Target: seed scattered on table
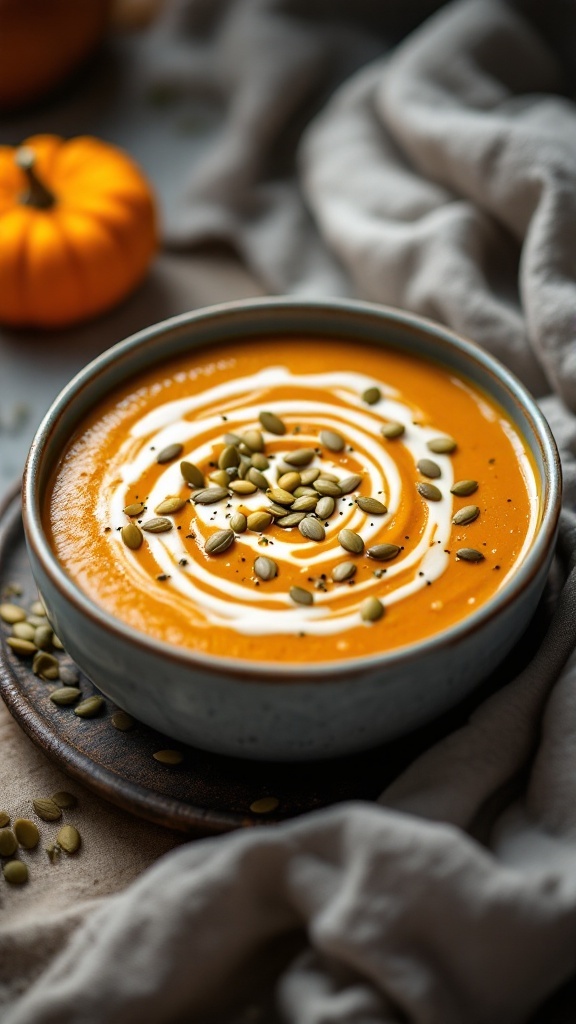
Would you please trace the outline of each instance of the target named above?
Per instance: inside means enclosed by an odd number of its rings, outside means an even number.
[[[82,718],[91,718],[96,716],[104,709],[104,699],[99,696],[91,696],[83,701],[74,708],[74,714]]]
[[[12,627],[12,636],[24,640],[34,642],[34,638],[36,631],[36,629],[41,627],[35,627],[26,621],[25,621],[15,623]]]
[[[135,724],[135,720],[127,712],[120,710],[114,713],[111,717],[112,726],[118,730],[123,732],[131,730]]]
[[[60,848],[70,855],[75,853],[79,850],[81,843],[81,839],[79,831],[73,825],[64,825],[58,832],[56,841]]]
[[[24,609],[17,605],[9,603],[0,604],[0,618],[6,623],[13,626],[15,623],[24,621],[27,617]]]
[[[27,865],[21,861],[17,860],[12,860],[3,866],[3,873],[6,880],[9,884],[23,884],[27,882],[29,875]]]
[[[13,829],[17,840],[20,846],[25,849],[33,849],[37,847],[40,839],[39,829],[35,823],[29,819],[22,818],[18,818],[14,823]]]
[[[180,751],[173,749],[162,749],[152,754],[153,758],[160,763],[167,765],[177,765],[183,762],[183,755]]]
[[[78,804],[78,800],[75,795],[67,791],[58,791],[51,796],[52,801],[59,807],[63,809],[70,809],[75,808]]]
[[[62,816],[62,810],[52,799],[46,798],[33,799],[33,806],[36,813],[42,820],[49,822],[59,820]]]
[[[60,681],[66,686],[76,686],[79,681],[79,672],[74,666],[70,665],[60,664],[59,670],[60,674]]]
[[[51,701],[58,706],[69,706],[77,702],[81,695],[81,689],[70,685],[52,691],[49,696]]]
[[[280,802],[278,798],[271,796],[257,799],[250,804],[250,811],[257,814],[267,814],[272,812],[278,808]]]
[[[0,828],[3,828],[10,823],[10,817],[8,813],[4,810],[0,810]]]
[[[32,664],[32,670],[35,675],[47,681],[56,681],[59,677],[59,663],[56,657],[43,650],[35,654]]]
[[[13,651],[16,654],[23,657],[29,657],[34,655],[38,652],[34,642],[12,636],[7,638],[7,644]]]
[[[13,855],[18,847],[17,837],[11,828],[6,827],[0,830],[0,856],[4,857]]]

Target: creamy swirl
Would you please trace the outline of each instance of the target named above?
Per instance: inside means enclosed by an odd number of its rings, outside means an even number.
[[[345,527],[362,536],[365,547],[402,534],[404,510],[419,505],[422,523],[417,541],[403,547],[397,557],[385,565],[385,606],[400,602],[438,579],[447,570],[454,509],[452,460],[449,454],[431,454],[427,443],[444,431],[425,424],[426,415],[387,383],[354,372],[296,373],[278,365],[155,407],[135,422],[105,476],[96,511],[101,523],[126,521],[123,512],[129,494],[145,495],[147,510],[152,510],[168,496],[182,493],[181,458],[205,468],[216,463],[224,431],[240,435],[249,430],[262,430],[258,414],[265,408],[280,417],[288,430],[284,436],[264,434],[271,468],[263,471],[272,488],[276,483],[275,464],[296,448],[309,447],[317,452],[309,465],[342,480],[355,472],[363,479],[357,490],[337,498],[334,513],[323,522],[327,535],[322,542],[307,540],[298,532],[273,525],[263,534],[246,532],[235,538],[250,568],[257,555],[270,555],[279,566],[278,583],[282,582],[283,568],[308,570],[312,581],[328,580],[334,565],[351,557],[338,543],[338,533]],[[219,504],[191,504],[173,520],[183,528],[144,536],[159,573],[171,579],[162,600],[189,603],[212,625],[230,628],[245,635],[290,634],[302,630],[319,636],[340,633],[359,625],[359,609],[369,595],[382,595],[382,573],[375,572],[350,586],[317,586],[312,606],[295,605],[286,589],[254,585],[254,577],[239,583],[231,573],[215,575],[204,545],[215,529],[226,529],[234,510],[257,511],[270,503],[260,489],[251,494],[233,495]],[[537,527],[538,506],[534,473],[520,441],[505,419],[500,422],[514,449],[530,495],[530,522],[516,565],[525,557]],[[117,530],[108,534],[134,583],[141,587],[151,583],[138,553],[125,547]],[[441,473],[433,482],[442,493],[439,501],[427,501],[416,492],[419,460],[433,458]],[[354,499],[359,493],[379,499],[388,509],[384,516],[362,512]],[[336,431],[346,440],[343,453],[330,451],[318,441],[321,430]],[[405,428],[401,439],[387,444],[380,433],[384,423],[395,420]],[[184,445],[178,460],[162,466],[156,462],[157,453],[171,444]],[[497,417],[497,412],[470,388],[470,396],[486,419]],[[376,384],[382,397],[368,406],[360,396]],[[229,566],[231,549],[217,557]],[[143,492],[143,479],[153,483]]]

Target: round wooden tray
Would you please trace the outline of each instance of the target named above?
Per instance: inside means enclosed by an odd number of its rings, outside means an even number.
[[[0,648],[0,693],[12,714],[29,737],[61,768],[106,799],[132,813],[165,826],[204,835],[287,819],[308,811],[351,799],[375,799],[390,780],[416,755],[463,719],[469,708],[462,707],[434,725],[389,745],[360,755],[335,760],[305,763],[252,762],[215,755],[177,743],[139,722],[128,732],[119,732],[110,721],[117,707],[106,697],[103,715],[87,720],[74,715],[72,708],[58,707],[48,699],[51,687],[33,674],[30,661],[18,658],[5,643],[11,628],[1,623]],[[27,608],[37,597],[24,542],[19,488],[15,488],[0,506],[0,599],[12,600]],[[182,763],[176,766],[161,765],[153,757],[154,751],[176,747],[185,755]],[[280,803],[274,812],[266,816],[250,812],[250,804],[266,795],[276,797]],[[84,697],[98,691],[86,676],[81,676],[80,686]],[[510,675],[510,666],[505,666],[491,687]],[[16,598],[6,597],[13,583],[22,591]],[[58,655],[66,663],[67,655]]]

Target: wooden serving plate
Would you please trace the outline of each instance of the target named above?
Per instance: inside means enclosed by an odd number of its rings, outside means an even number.
[[[80,719],[70,707],[58,707],[48,698],[52,686],[33,675],[30,659],[17,658],[5,642],[12,629],[0,622],[0,692],[11,713],[31,739],[63,770],[109,801],[130,812],[161,825],[202,836],[250,826],[276,822],[343,801],[354,799],[374,800],[383,789],[418,753],[461,722],[470,709],[470,703],[413,735],[364,754],[327,761],[304,763],[253,762],[216,755],[183,745],[138,722],[129,732],[119,732],[110,720],[117,707],[106,697],[104,713],[94,719]],[[0,506],[0,598],[28,607],[38,597],[28,561],[21,519],[20,487],[14,488]],[[167,748],[180,750],[184,756],[182,763],[173,767],[156,762],[153,753]],[[251,803],[267,796],[278,798],[278,808],[266,815],[250,812]],[[502,684],[519,666],[509,659],[489,688]],[[85,675],[80,676],[83,697],[99,692]],[[23,593],[16,597],[6,597],[10,584],[17,584]],[[520,644],[524,659],[529,658],[532,643]],[[540,630],[532,627],[528,634],[536,643]],[[66,664],[67,655],[54,652]]]

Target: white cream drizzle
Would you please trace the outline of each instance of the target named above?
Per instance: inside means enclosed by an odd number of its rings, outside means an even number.
[[[227,528],[230,509],[220,505],[190,505],[190,511],[178,514],[182,530],[144,536],[160,572],[170,576],[170,587],[163,590],[163,601],[188,602],[212,625],[229,627],[244,635],[291,634],[301,631],[318,635],[332,635],[359,626],[359,607],[368,594],[381,590],[380,580],[373,576],[345,590],[346,608],[339,608],[344,593],[341,586],[315,591],[313,606],[295,606],[287,593],[267,592],[265,586],[254,587],[251,562],[258,555],[269,554],[281,567],[283,563],[309,568],[318,574],[350,556],[338,544],[337,535],[344,526],[362,535],[366,548],[400,507],[403,481],[391,453],[395,446],[384,447],[379,429],[384,421],[397,420],[406,426],[401,442],[416,461],[431,455],[426,442],[442,431],[414,423],[420,411],[403,400],[396,388],[358,373],[292,374],[286,367],[277,366],[209,388],[198,394],[162,404],[140,418],[132,428],[104,480],[97,513],[102,522],[122,522],[127,490],[137,487],[139,479],[155,464],[156,454],[169,443],[184,444],[183,458],[200,465],[214,456],[214,439],[225,433],[261,428],[257,417],[263,407],[278,414],[289,428],[303,421],[318,428],[317,432],[291,435],[285,449],[317,446],[320,429],[330,429],[343,433],[370,484],[366,492],[387,504],[387,516],[371,517],[359,509],[350,494],[336,500],[336,511],[326,522],[326,543],[292,541],[292,531],[274,535],[271,546],[261,547],[258,534],[246,532],[237,539],[246,554],[246,583],[212,576],[209,563],[200,558],[183,569],[177,562],[188,554],[181,538],[193,530],[200,542],[216,528]],[[434,481],[443,494],[441,502],[427,502],[428,518],[418,543],[385,565],[386,583],[412,570],[411,578],[386,593],[387,606],[402,600],[439,578],[447,568],[453,504],[450,489],[454,481],[451,458],[445,455],[432,456],[441,469],[441,477]],[[500,424],[515,450],[530,496],[530,523],[517,562],[525,557],[538,523],[538,501],[533,473],[519,436],[504,419]],[[166,496],[181,491],[182,479],[178,461],[158,468],[157,481],[147,498],[148,516]],[[136,554],[124,546],[117,530],[108,534],[129,576],[144,588],[151,584]],[[327,450],[310,464],[343,478],[348,475]],[[232,497],[229,503],[255,509],[263,507],[263,492]],[[310,389],[332,393],[342,404],[317,403],[304,397]],[[383,393],[379,402],[368,408],[361,398],[363,391],[376,383]],[[484,415],[495,415],[480,396],[463,384]],[[287,387],[300,396],[290,400],[273,396],[276,389]],[[264,471],[273,486],[276,472]]]

